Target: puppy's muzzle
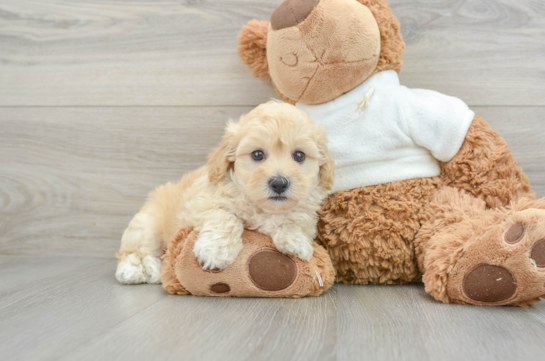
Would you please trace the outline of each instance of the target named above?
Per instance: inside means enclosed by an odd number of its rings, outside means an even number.
[[[269,186],[272,191],[279,195],[283,193],[288,189],[290,184],[288,179],[284,177],[272,177],[269,181]]]

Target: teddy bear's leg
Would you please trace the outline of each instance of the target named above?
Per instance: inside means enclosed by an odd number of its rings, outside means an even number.
[[[330,196],[323,202],[318,225],[317,240],[328,251],[337,272],[336,281],[351,284],[397,284],[420,280],[421,275],[416,262],[414,243],[415,236],[419,230],[424,212],[441,183],[438,178],[423,178],[345,191],[340,191]]]
[[[522,198],[505,208],[487,209],[485,202],[457,189],[445,187],[437,193],[428,210],[429,219],[425,222],[415,241],[419,264],[427,292],[438,300],[447,303],[459,303],[481,305],[508,305],[525,306],[538,302],[540,297],[545,296],[545,199],[537,200]]]
[[[188,228],[182,228],[170,243],[163,259],[163,270],[161,276],[164,288],[171,294],[190,294],[198,296],[239,297],[283,297],[298,298],[306,296],[317,296],[324,292],[333,284],[335,273],[329,256],[323,248],[314,242],[312,246],[314,250],[312,258],[308,261],[304,261],[296,257],[285,255],[276,250],[272,239],[268,236],[254,231],[246,230],[242,235],[243,248],[234,262],[222,270],[207,270],[202,268],[193,252],[194,245],[199,236],[198,232],[193,232]]]
[[[488,208],[492,208],[504,206],[521,197],[534,198],[535,194],[530,188],[529,180],[520,167],[517,167],[516,160],[507,147],[505,140],[480,117],[476,116],[469,129],[465,140],[460,150],[452,160],[442,164],[442,180],[449,186],[464,190],[470,194],[485,201]]]
[[[178,280],[176,274],[176,267],[177,257],[184,251],[185,241],[193,229],[190,227],[184,227],[178,231],[174,239],[171,240],[165,253],[162,257],[163,263],[160,277],[164,288],[171,294],[185,295],[190,294]]]

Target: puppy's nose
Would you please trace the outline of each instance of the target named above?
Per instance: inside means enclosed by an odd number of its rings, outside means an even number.
[[[315,7],[319,4],[320,0],[284,0],[281,4],[272,14],[270,21],[271,25],[274,30],[278,30],[290,27],[295,26],[304,21],[310,14]]]
[[[289,186],[289,180],[284,177],[274,177],[269,180],[269,185],[272,190],[277,194],[281,194],[287,190]]]

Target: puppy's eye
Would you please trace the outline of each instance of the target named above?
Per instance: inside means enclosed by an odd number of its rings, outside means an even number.
[[[262,161],[265,157],[263,151],[257,150],[253,152],[252,152],[251,156],[254,161]]]
[[[294,160],[299,163],[303,162],[305,159],[306,158],[304,153],[300,151],[296,151],[295,153],[294,151],[293,158]]]

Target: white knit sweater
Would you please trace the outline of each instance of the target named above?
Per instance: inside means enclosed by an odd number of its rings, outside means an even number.
[[[410,89],[400,85],[397,73],[391,70],[378,73],[351,91],[328,103],[317,105],[308,105],[297,103],[297,107],[307,112],[310,118],[317,123],[325,126],[329,142],[329,149],[335,161],[336,173],[333,191],[348,190],[361,187],[417,178],[438,176],[441,172],[439,161],[447,162],[453,158],[460,149],[475,115],[462,100],[429,90]],[[371,87],[375,88],[374,95],[370,98],[367,109],[358,108],[358,103],[367,94]]]

